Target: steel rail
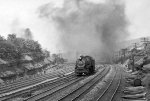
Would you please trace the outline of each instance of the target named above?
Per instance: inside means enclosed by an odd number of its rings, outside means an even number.
[[[105,88],[100,95],[97,95],[100,97],[96,98],[97,99],[93,101],[112,101],[113,97],[114,98],[116,91],[117,93],[117,89],[118,89],[120,84],[121,78],[122,77],[120,71],[119,73],[120,69],[119,68],[119,71],[117,67],[116,73],[112,80],[111,81]],[[120,80],[117,79],[118,77],[119,79]]]
[[[6,86],[0,88],[0,94],[8,92],[21,88],[31,85],[32,85],[45,80],[48,79],[50,79],[54,77],[64,75],[62,74],[61,74],[58,72],[54,74],[49,73],[51,74],[47,75],[43,75],[36,77],[38,78],[27,79],[20,82],[16,82]]]
[[[103,73],[99,73],[99,75],[98,75],[92,79],[90,80],[92,81],[88,82],[74,90],[67,95],[64,96],[57,101],[76,101],[76,100],[80,98],[78,97],[81,97],[86,94],[100,81],[107,75],[110,70],[110,68],[106,68],[105,72],[104,70]]]
[[[5,100],[3,101],[8,100],[9,100],[9,99],[17,97],[27,93],[28,92],[36,91],[37,90],[42,90],[40,89],[45,88],[49,89],[53,87],[57,86],[63,83],[70,81],[77,78],[76,77],[76,76],[72,74],[69,75],[66,76],[66,77],[55,79],[57,80],[50,81],[45,84],[38,85],[35,87],[29,89],[23,90],[14,94],[9,95],[4,97],[0,99],[1,101]],[[27,99],[31,98],[37,95],[39,94],[37,94],[35,95],[34,95],[28,98]]]
[[[46,91],[39,95],[34,97],[34,98],[26,100],[29,101],[42,101],[52,96],[53,95],[54,95],[58,92],[71,86],[72,85],[76,84],[77,83],[87,77],[84,76],[82,77],[81,77],[73,81],[72,81],[60,86],[61,87],[56,87],[55,89],[49,90]],[[101,72],[105,70],[104,68],[100,70],[102,71]]]

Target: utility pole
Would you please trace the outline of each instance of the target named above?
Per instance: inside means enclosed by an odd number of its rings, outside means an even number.
[[[150,42],[148,39],[149,38],[144,38],[146,37],[142,38],[141,42],[143,42],[144,46],[145,51],[147,47],[147,46]]]
[[[137,43],[133,43],[134,45],[134,47],[137,51]]]
[[[119,60],[121,60],[121,65],[123,63],[122,56],[122,51],[120,49],[119,54]]]
[[[143,41],[144,49],[147,55],[147,47],[149,43],[150,45],[150,40],[149,42],[148,38],[145,37],[141,39],[141,41],[142,43]]]
[[[132,51],[132,55],[133,53],[135,55],[137,52],[137,43],[133,43],[133,47],[134,47]]]
[[[123,54],[120,54],[124,56],[123,57],[122,61],[123,63],[126,57],[127,49],[128,48],[123,48],[125,49],[121,49],[121,53]]]
[[[132,70],[134,71],[135,59],[136,49],[136,45],[138,45],[134,43],[134,47],[131,51],[131,57],[129,58],[132,58]]]
[[[117,61],[122,58],[120,56],[120,51],[117,51],[116,54],[116,61]]]

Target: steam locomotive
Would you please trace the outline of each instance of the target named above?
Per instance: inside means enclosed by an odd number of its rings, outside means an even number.
[[[94,73],[95,71],[95,61],[92,57],[88,56],[81,56],[79,57],[81,58],[77,59],[75,67],[75,74],[78,76],[85,74],[86,75],[90,75]]]

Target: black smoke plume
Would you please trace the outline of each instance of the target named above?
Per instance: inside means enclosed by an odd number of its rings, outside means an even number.
[[[86,54],[91,55],[97,59],[100,59],[112,56],[114,50],[115,51],[120,46],[119,42],[124,40],[126,39],[128,34],[127,33],[126,28],[128,24],[126,19],[125,10],[125,5],[122,3],[116,2],[116,0],[106,0],[106,2],[102,3],[95,3],[84,0],[65,0],[62,8],[58,8],[54,7],[53,8],[51,4],[47,4],[40,7],[39,10],[40,17],[48,19],[49,21],[53,21],[55,23],[57,31],[58,31],[59,39],[60,37],[59,43],[62,48],[66,53],[69,58],[75,58],[76,56],[77,55],[82,54]]]

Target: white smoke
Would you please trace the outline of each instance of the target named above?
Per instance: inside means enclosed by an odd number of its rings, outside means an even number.
[[[30,28],[25,28],[22,26],[20,21],[18,20],[20,19],[14,19],[11,25],[11,29],[13,33],[14,33],[18,36],[16,37],[21,37],[25,39],[31,39],[29,40],[33,39],[33,34]]]

